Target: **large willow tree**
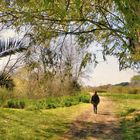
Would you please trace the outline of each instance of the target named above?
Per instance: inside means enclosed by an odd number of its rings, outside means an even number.
[[[36,44],[45,43],[49,44],[53,38],[53,40],[60,36],[65,39],[66,36],[71,35],[76,37],[74,37],[81,47],[86,45],[87,46],[91,45],[92,42],[98,42],[99,45],[102,46],[102,53],[105,59],[105,55],[113,55],[117,57],[120,63],[120,69],[128,67],[135,66],[138,68],[140,59],[140,0],[133,0],[133,2],[130,0],[4,0],[0,0],[0,18],[1,28],[16,28],[17,30],[21,30],[26,27],[26,35],[30,36],[30,41]]]

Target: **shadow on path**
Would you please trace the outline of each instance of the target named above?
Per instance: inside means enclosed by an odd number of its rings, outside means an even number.
[[[94,139],[107,140],[111,139],[109,140],[115,140],[119,139],[120,140],[120,136],[118,135],[118,131],[120,131],[118,127],[113,124],[115,123],[111,122],[109,124],[103,123],[97,123],[82,121],[77,121],[75,125],[74,123],[73,125],[70,132],[67,133],[67,135],[66,139],[75,140],[83,140],[81,139],[85,140],[89,138]]]

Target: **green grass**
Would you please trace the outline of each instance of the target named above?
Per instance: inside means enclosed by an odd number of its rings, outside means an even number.
[[[118,114],[121,118],[121,122],[122,134],[124,140],[140,140],[140,109],[140,94],[118,94],[110,93],[101,94],[104,96],[110,97],[112,100],[116,102],[116,108],[118,112]]]
[[[4,108],[0,108],[0,140],[48,140],[56,140],[58,139],[70,128],[71,124],[79,114],[89,106],[89,104],[82,104],[81,102],[81,104],[70,107],[66,107],[48,110],[33,111],[29,111],[24,109],[14,109]]]
[[[74,96],[51,97],[47,97],[42,99],[36,99],[20,98],[16,98],[12,96],[12,92],[9,94],[7,90],[3,89],[1,89],[0,96],[0,104],[1,108],[0,109],[0,140],[56,140],[68,130],[75,119],[87,106],[90,106],[87,104],[81,104],[84,103],[89,103],[90,101],[90,95],[86,93],[78,93]]]
[[[123,135],[123,139],[126,140],[140,140],[140,114],[138,115],[132,116],[134,117],[130,119],[124,118],[122,119],[121,124],[122,131]]]
[[[140,98],[140,94],[125,94],[119,93],[121,94],[117,93],[100,93],[101,96],[106,96],[110,97],[114,100],[120,100],[133,99],[139,100]]]

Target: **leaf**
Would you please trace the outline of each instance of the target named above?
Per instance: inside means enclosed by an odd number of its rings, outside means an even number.
[[[75,0],[76,8],[79,9],[81,4],[81,0]]]
[[[48,5],[54,0],[44,0],[44,4],[47,5]]]

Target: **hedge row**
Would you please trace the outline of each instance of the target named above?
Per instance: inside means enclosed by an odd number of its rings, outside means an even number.
[[[86,94],[77,94],[79,95],[71,96],[55,97],[51,97],[43,99],[37,100],[21,99],[11,99],[7,101],[4,107],[11,108],[23,109],[24,108],[30,110],[31,110],[48,109],[60,107],[69,107],[73,105],[76,105],[82,102],[85,103],[89,103],[90,101],[90,95]]]

